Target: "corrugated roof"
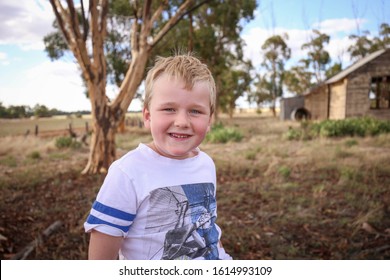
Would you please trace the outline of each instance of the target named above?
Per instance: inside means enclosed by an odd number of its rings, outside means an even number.
[[[382,49],[371,54],[358,61],[344,70],[327,80],[326,79],[325,84],[330,84],[338,81],[344,78],[362,66],[379,56],[386,52],[389,49]]]

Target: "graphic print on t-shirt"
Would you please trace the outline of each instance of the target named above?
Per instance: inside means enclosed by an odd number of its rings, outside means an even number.
[[[150,193],[150,204],[146,228],[146,233],[151,233],[166,232],[165,239],[163,247],[154,252],[150,252],[152,258],[163,250],[161,259],[192,259],[197,258],[214,259],[218,259],[218,251],[217,247],[218,239],[218,232],[215,226],[216,212],[216,201],[214,195],[214,185],[211,183],[202,183],[160,188],[155,190]]]

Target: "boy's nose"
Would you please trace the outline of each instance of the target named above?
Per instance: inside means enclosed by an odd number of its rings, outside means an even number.
[[[178,112],[176,116],[175,121],[174,123],[176,127],[188,127],[189,125],[190,120],[189,119],[189,115],[185,112]]]

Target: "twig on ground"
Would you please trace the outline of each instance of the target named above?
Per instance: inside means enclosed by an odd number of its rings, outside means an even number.
[[[36,238],[20,251],[14,255],[11,259],[13,260],[17,260],[18,259],[22,260],[26,259],[31,252],[42,243],[54,232],[60,227],[62,226],[62,222],[60,221],[56,221],[53,223],[48,227]]]

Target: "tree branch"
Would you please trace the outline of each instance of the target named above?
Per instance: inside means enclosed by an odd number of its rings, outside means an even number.
[[[67,0],[67,3],[69,12],[70,26],[69,26],[73,31],[74,36],[76,41],[76,43],[80,48],[80,39],[82,38],[79,27],[79,23],[77,11],[75,9],[74,4],[72,0]]]
[[[131,27],[130,39],[131,43],[131,50],[132,54],[138,53],[139,49],[139,40],[138,31],[139,27],[138,20],[139,19],[138,14],[138,10],[137,1],[130,1],[130,5],[133,7],[134,21],[134,22]]]
[[[32,251],[40,245],[52,234],[62,226],[64,224],[60,221],[55,221],[39,235],[25,247],[11,258],[14,260],[18,260],[19,259],[23,260],[27,258]]]
[[[151,23],[153,24],[158,18],[161,14],[164,9],[164,5],[165,6],[167,5],[167,1],[162,1],[162,2],[157,10],[156,10],[151,19]]]
[[[150,31],[152,27],[152,23],[150,19],[151,17],[150,12],[151,14],[151,0],[147,0],[144,4],[142,16],[142,23],[141,30],[139,38],[139,42],[138,42],[140,47],[143,48],[146,46],[147,46],[147,39],[150,34]]]
[[[90,0],[91,22],[92,43],[93,67],[93,71],[95,75],[97,75],[95,82],[99,82],[101,84],[99,88],[104,90],[102,91],[95,92],[93,97],[92,92],[90,97],[92,103],[96,100],[101,100],[98,102],[107,102],[106,96],[104,91],[106,84],[106,63],[104,53],[104,39],[106,35],[106,20],[108,12],[108,4],[107,0],[102,0],[100,5],[100,9],[98,8],[99,2],[98,0]]]
[[[205,0],[198,3],[198,4],[187,10],[186,9],[190,6],[193,1],[189,0],[186,0],[179,8],[175,15],[169,19],[169,20],[164,26],[158,33],[150,44],[150,48],[153,48],[165,35],[168,32],[175,26],[176,26],[181,19],[186,15],[194,11],[203,5],[208,2],[210,2],[210,0]]]
[[[144,21],[148,20],[150,18],[151,4],[152,1],[150,0],[146,0],[144,4],[143,13],[143,17]]]
[[[63,13],[65,17],[65,11],[62,6],[60,2],[56,0],[50,0],[50,3],[54,12],[61,31],[62,31],[63,35],[71,48],[73,39],[70,33],[68,32],[66,26],[65,28],[66,22],[62,15]]]
[[[82,25],[83,23],[83,37],[84,43],[87,39],[89,30],[89,26],[88,21],[85,16],[84,1],[82,0],[80,2],[81,6],[82,20],[83,20]]]

